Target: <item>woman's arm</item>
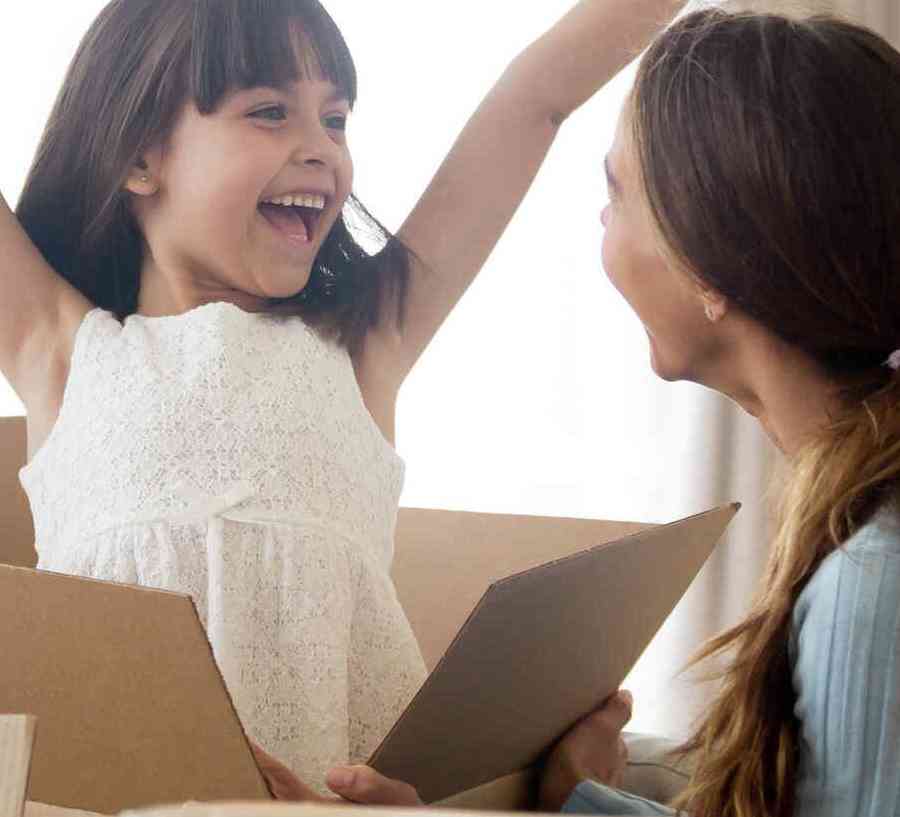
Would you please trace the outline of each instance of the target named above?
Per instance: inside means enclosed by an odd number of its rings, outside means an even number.
[[[398,388],[443,322],[477,275],[532,183],[563,121],[639,53],[684,4],[684,0],[582,0],[560,22],[513,61],[464,129],[439,171],[398,234],[419,258],[412,270],[405,325],[398,330],[392,323],[372,332],[356,368],[363,387],[373,378]]]
[[[28,410],[46,414],[51,404],[60,399],[75,333],[84,316],[92,307],[91,303],[52,269],[32,242],[0,194],[0,369]]]

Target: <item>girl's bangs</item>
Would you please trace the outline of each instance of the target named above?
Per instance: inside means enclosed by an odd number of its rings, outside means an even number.
[[[190,85],[194,101],[202,114],[212,113],[229,92],[261,86],[283,88],[302,79],[320,78],[331,82],[353,106],[357,95],[357,75],[350,51],[338,27],[317,0],[201,0],[196,3],[190,61]]]

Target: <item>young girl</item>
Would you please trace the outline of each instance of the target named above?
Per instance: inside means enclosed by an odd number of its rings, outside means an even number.
[[[195,600],[237,708],[251,736],[316,787],[332,764],[366,759],[423,680],[423,664],[389,578],[393,532],[404,467],[392,447],[396,394],[413,365],[484,262],[532,181],[563,120],[623,65],[674,14],[681,0],[585,0],[513,63],[472,120],[396,239],[382,232],[384,249],[369,257],[346,226],[346,207],[366,213],[352,197],[353,168],[344,130],[356,96],[356,70],[340,33],[316,0],[114,0],[102,11],[74,58],[19,203],[16,219],[0,198],[0,368],[27,407],[30,462],[20,474],[34,513],[40,568],[188,592]]]
[[[803,20],[708,11],[689,15],[664,34],[646,53],[607,162],[611,203],[603,214],[605,271],[647,328],[654,371],[667,380],[693,380],[726,394],[755,416],[788,457],[791,466],[768,570],[755,605],[744,622],[711,642],[701,655],[727,658],[722,684],[685,750],[695,770],[678,806],[694,817],[900,817],[900,54],[872,32],[828,17]],[[576,727],[549,758],[542,785],[543,808],[606,815],[662,815],[673,810],[614,789],[623,766],[620,732],[630,714],[630,702],[620,696]],[[356,788],[411,804],[414,792],[356,769]]]

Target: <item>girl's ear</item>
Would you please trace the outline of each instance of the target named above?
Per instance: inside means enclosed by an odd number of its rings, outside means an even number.
[[[154,161],[154,157],[148,154],[139,158],[132,168],[125,182],[125,189],[135,195],[145,197],[155,195],[159,190],[158,167],[159,163]]]

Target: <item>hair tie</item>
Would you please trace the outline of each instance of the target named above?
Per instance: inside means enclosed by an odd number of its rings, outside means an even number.
[[[900,370],[900,348],[891,354],[885,362],[884,366],[885,365],[894,371]]]

